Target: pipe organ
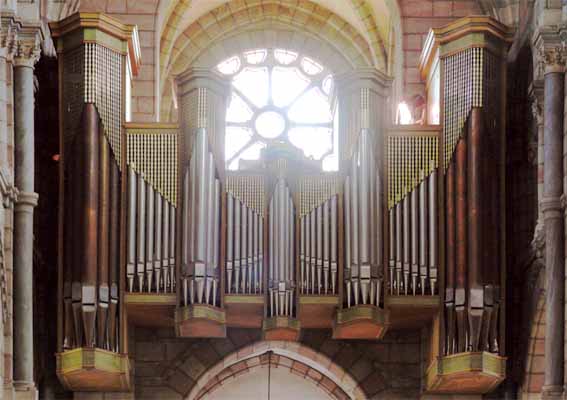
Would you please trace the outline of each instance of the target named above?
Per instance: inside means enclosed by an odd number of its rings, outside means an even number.
[[[504,128],[506,56],[511,37],[509,29],[488,17],[468,17],[442,28],[431,30],[422,56],[421,73],[429,82],[442,81],[441,89],[433,87],[428,90],[440,92],[442,130],[439,136],[439,166],[436,171],[440,215],[438,230],[439,239],[440,281],[439,293],[444,305],[433,327],[439,342],[430,344],[435,351],[427,375],[427,390],[431,392],[452,392],[457,384],[460,391],[482,393],[490,391],[504,379],[506,370],[504,353],[505,291],[505,221],[504,204],[506,139]],[[474,369],[473,364],[482,366]]]
[[[129,390],[130,372],[127,351],[127,324],[173,327],[179,337],[225,337],[227,327],[260,328],[266,340],[298,340],[302,329],[331,328],[335,339],[381,339],[387,329],[430,326],[430,358],[425,387],[428,392],[485,393],[505,378],[504,308],[505,241],[503,213],[505,143],[503,130],[505,54],[510,35],[506,27],[487,17],[469,17],[430,32],[420,67],[428,86],[429,107],[441,110],[441,125],[389,127],[391,79],[373,68],[362,68],[335,77],[339,171],[325,172],[319,164],[285,142],[269,142],[257,162],[247,162],[242,170],[230,171],[225,167],[224,132],[229,82],[209,70],[193,68],[176,77],[180,124],[125,123],[126,87],[139,65],[136,30],[100,14],[77,14],[52,26],[59,47],[62,78],[61,182],[59,286],[58,375],[70,390]]]

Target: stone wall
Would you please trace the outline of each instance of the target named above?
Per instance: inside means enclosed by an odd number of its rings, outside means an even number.
[[[422,368],[420,361],[421,347],[419,331],[390,331],[382,341],[338,341],[331,338],[331,332],[326,330],[305,330],[298,351],[299,356],[310,358],[317,363],[323,361],[341,368],[352,376],[360,388],[368,398],[408,399],[419,399]],[[173,330],[135,328],[135,336],[134,366],[136,399],[181,399],[188,394],[206,371],[228,356],[235,358],[239,351],[251,344],[260,340],[260,330],[230,329],[226,339],[214,339],[192,340],[175,338]],[[324,384],[321,376],[317,383]]]

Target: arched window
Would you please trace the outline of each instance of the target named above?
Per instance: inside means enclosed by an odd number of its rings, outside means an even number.
[[[232,93],[226,115],[226,126],[225,149],[227,168],[231,170],[242,169],[242,160],[258,160],[263,149],[272,144],[279,143],[289,144],[303,151],[305,157],[320,161],[323,170],[338,170],[338,142],[335,132],[336,119],[331,106],[331,98],[333,90],[333,79],[330,71],[314,59],[286,49],[257,49],[233,56],[221,62],[216,68],[221,74],[231,77]]]

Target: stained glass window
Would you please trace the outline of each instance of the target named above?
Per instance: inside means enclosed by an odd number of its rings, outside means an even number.
[[[331,105],[333,82],[331,72],[314,59],[286,49],[255,49],[229,58],[218,64],[217,68],[220,73],[230,77],[232,81],[232,93],[226,115],[226,130],[225,151],[227,168],[237,171],[241,160],[258,160],[261,154],[261,150],[272,144],[285,142],[303,151],[305,157],[319,161],[323,170],[336,170],[338,166],[338,141],[336,137],[336,121]]]

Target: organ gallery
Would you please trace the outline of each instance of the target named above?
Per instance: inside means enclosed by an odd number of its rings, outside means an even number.
[[[347,2],[320,0],[282,1],[0,1],[0,226],[0,292],[3,330],[0,399],[283,399],[300,397],[318,399],[559,399],[565,396],[565,327],[564,126],[566,9],[552,2],[371,0]]]

